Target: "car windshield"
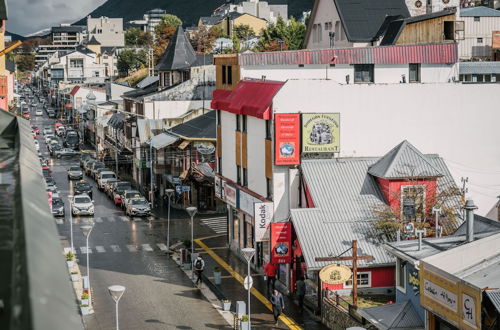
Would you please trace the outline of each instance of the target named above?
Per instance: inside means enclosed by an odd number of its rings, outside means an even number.
[[[75,197],[75,203],[77,204],[81,204],[90,203],[91,201],[89,197]]]
[[[78,167],[71,167],[70,166],[69,171],[80,171],[80,168]]]
[[[127,192],[125,195],[126,198],[129,198],[135,196],[136,194],[140,194],[139,193],[138,191],[134,191],[130,192]]]
[[[52,149],[58,150],[62,149],[61,145],[59,144],[54,144],[52,147]]]
[[[132,200],[132,205],[147,205],[148,202],[144,199],[136,199]]]
[[[131,189],[131,187],[130,183],[119,183],[116,187],[116,191],[119,192],[123,192],[123,191]]]
[[[85,182],[80,182],[76,184],[76,188],[80,190],[86,190],[90,189],[90,187],[89,183]]]
[[[101,179],[115,178],[115,174],[113,173],[103,173],[101,177],[103,178]]]
[[[62,207],[64,205],[62,199],[58,198],[53,198],[52,201],[52,206],[55,208]]]

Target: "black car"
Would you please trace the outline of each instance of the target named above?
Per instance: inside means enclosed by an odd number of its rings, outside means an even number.
[[[88,194],[92,199],[92,186],[87,182],[83,180],[79,180],[81,181],[76,182],[74,186],[73,192],[75,196],[77,195],[84,194]]]
[[[54,156],[63,149],[61,145],[59,144],[55,144],[51,145],[51,146],[49,150],[50,150],[50,155],[53,156]]]
[[[80,155],[80,151],[76,151],[70,148],[64,148],[62,149],[56,153],[56,158],[60,159],[63,158],[70,158],[75,157]]]
[[[65,213],[64,207],[64,203],[62,199],[57,197],[53,198],[52,199],[52,212],[53,216],[60,217],[64,217]]]
[[[79,149],[79,137],[77,133],[72,131],[71,132],[67,132],[66,135],[64,142],[64,146],[68,148],[75,149],[75,150]]]
[[[56,114],[54,110],[50,109],[48,109],[47,112],[48,117],[51,118],[56,118]]]

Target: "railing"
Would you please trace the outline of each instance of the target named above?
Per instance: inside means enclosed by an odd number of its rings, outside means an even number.
[[[366,320],[359,314],[357,310],[358,308],[348,301],[343,298],[335,292],[329,292],[329,294],[323,299],[323,303],[326,303],[336,307],[342,310],[348,314],[354,319],[360,323],[365,324]]]

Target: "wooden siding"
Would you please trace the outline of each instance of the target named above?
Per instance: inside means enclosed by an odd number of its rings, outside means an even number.
[[[272,179],[273,170],[273,166],[272,147],[272,141],[266,138],[265,143],[265,174],[266,178],[271,179]]]
[[[406,24],[398,39],[396,45],[411,44],[436,43],[445,41],[444,38],[444,21],[455,21],[455,14],[445,16],[414,23]]]
[[[222,156],[222,145],[221,138],[222,136],[221,127],[219,124],[217,127],[217,139],[216,143],[217,143],[216,149],[217,153],[217,157],[221,158]]]
[[[242,160],[242,167],[244,168],[248,168],[248,157],[247,138],[247,133],[242,133],[242,152],[241,156]]]
[[[236,86],[240,79],[240,67],[238,63],[238,54],[229,54],[227,55],[218,55],[214,56],[214,62],[216,73],[216,88],[226,90],[233,90]],[[222,67],[223,65],[232,67],[232,84],[223,84],[222,74],[223,72]]]
[[[235,149],[236,155],[235,157],[237,166],[241,166],[242,165],[241,156],[241,152],[242,148],[241,143],[241,132],[237,131],[235,131]]]

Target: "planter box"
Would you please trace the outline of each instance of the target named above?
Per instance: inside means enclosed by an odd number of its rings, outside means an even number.
[[[88,307],[82,307],[81,305],[80,309],[81,308],[82,315],[88,315],[90,312],[90,307],[86,306]]]
[[[66,261],[68,268],[70,268],[71,269],[74,265],[74,261],[72,260],[70,261]]]
[[[89,299],[81,299],[81,305],[89,305]]]
[[[74,282],[78,281],[79,277],[79,275],[77,274],[71,274],[71,280]]]
[[[221,272],[214,272],[214,284],[219,285],[221,284]]]
[[[244,322],[240,321],[240,329],[243,330],[250,330],[250,322],[246,321],[248,322]]]
[[[230,311],[231,307],[231,302],[222,302],[222,306],[224,311]]]

